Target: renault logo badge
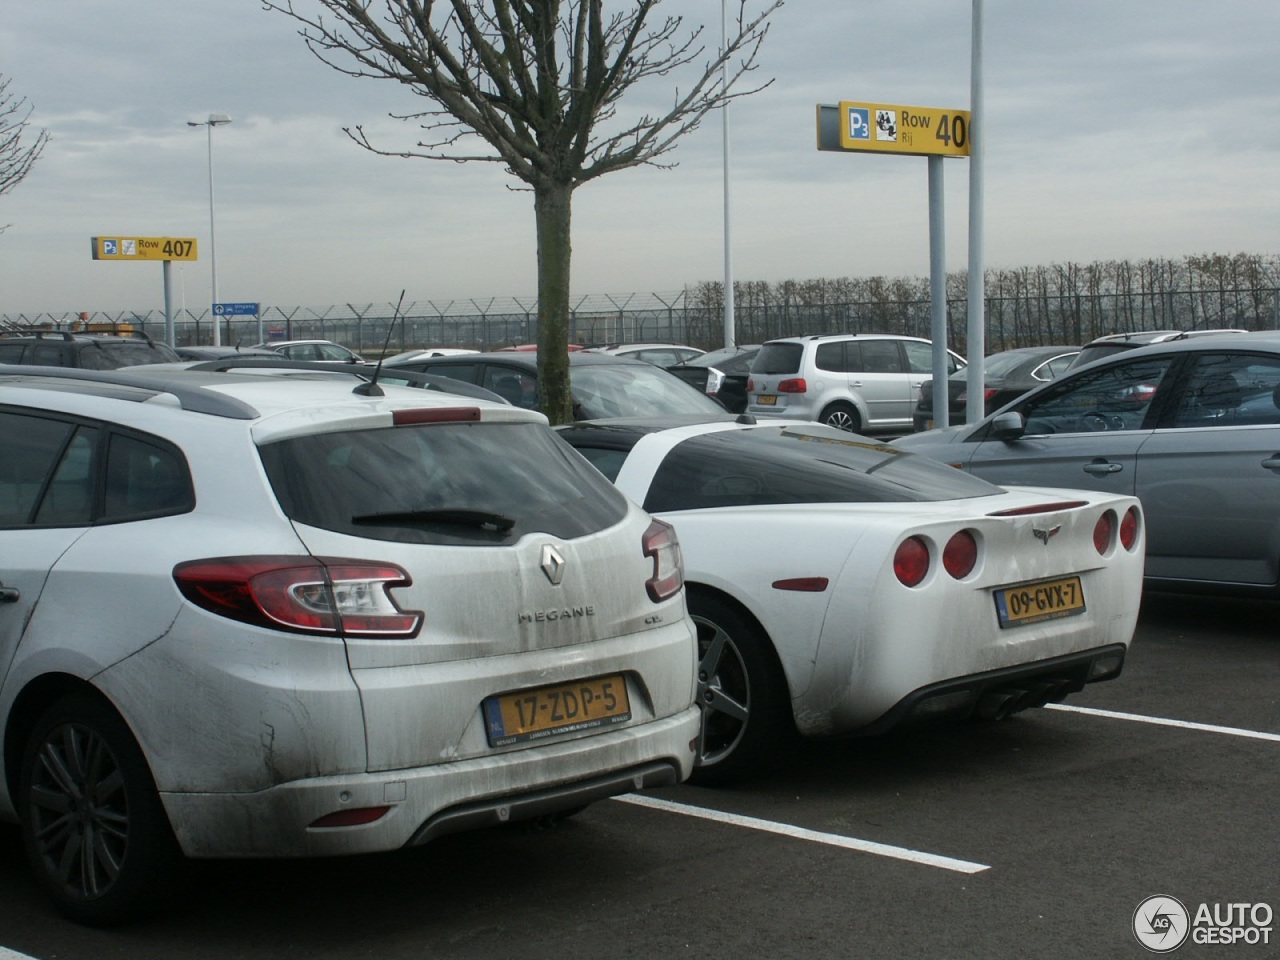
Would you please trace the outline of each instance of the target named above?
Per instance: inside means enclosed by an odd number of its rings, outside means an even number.
[[[544,544],[541,549],[540,567],[552,585],[560,585],[563,575],[566,562],[560,553],[550,544]]]

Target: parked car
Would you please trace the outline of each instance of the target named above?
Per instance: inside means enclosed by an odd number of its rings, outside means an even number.
[[[649,363],[585,351],[577,351],[569,355],[569,375],[576,419],[594,419],[603,417],[693,414],[714,415],[725,412],[718,403],[666,371]],[[493,390],[516,406],[532,409],[538,408],[537,352],[513,351],[487,353],[476,356],[443,357],[383,366],[386,372],[409,370],[449,376]]]
[[[330,856],[412,847],[461,829],[568,813],[605,796],[681,781],[692,769],[701,713],[693,704],[695,633],[686,612],[679,545],[669,525],[648,517],[565,445],[540,415],[498,404],[388,385],[373,395],[345,376],[183,371],[40,371],[0,375],[0,811],[0,818],[17,822],[34,872],[59,909],[80,922],[109,923],[152,908],[185,858]]]
[[[436,348],[425,348],[407,351],[384,358],[383,362],[388,364],[408,362],[414,360],[440,356],[468,355],[481,352],[475,349],[435,347]]]
[[[893,441],[898,448],[926,454],[996,483],[1053,485],[1138,496],[1144,505],[1148,528],[1146,576],[1149,587],[1280,596],[1280,332],[1179,339],[1123,352],[1072,370],[1058,380],[1037,388],[976,424],[916,434]]]
[[[641,360],[665,367],[698,357],[705,352],[701,349],[682,344],[664,343],[627,343],[625,344],[606,344],[587,347],[589,351]]]
[[[747,400],[747,384],[751,363],[760,349],[759,344],[720,348],[666,368],[670,372],[716,399],[730,412],[739,413],[745,411]]]
[[[153,340],[141,332],[109,334],[50,331],[14,332],[0,332],[0,364],[13,364],[105,370],[138,365],[173,362],[179,359],[178,355],[165,344]]]
[[[754,415],[815,420],[850,432],[870,434],[910,430],[919,387],[932,373],[932,343],[920,338],[871,334],[837,334],[786,338],[765,342],[751,365],[746,412]],[[948,375],[966,364],[962,357],[949,351]]]
[[[186,361],[207,361],[245,357],[278,358],[282,355],[277,352],[258,348],[243,348],[233,345],[187,345],[173,348],[180,359]]]
[[[757,421],[725,415],[709,423],[664,419],[603,421],[562,426],[559,433],[633,500],[677,528],[684,557],[688,604],[699,635],[699,699],[706,713],[695,781],[716,784],[758,770],[792,731],[813,737],[876,733],[927,718],[999,717],[1044,704],[1119,674],[1136,623],[1141,591],[1144,522],[1137,499],[1119,494],[1000,487],[882,443],[812,422]]]
[[[997,409],[1036,386],[1054,379],[1067,369],[1081,349],[1075,346],[1051,345],[1051,346],[1019,348],[988,355],[983,362],[984,388],[984,415]],[[967,367],[948,377],[949,419],[951,423],[963,422],[967,415]],[[913,419],[914,430],[920,431],[934,428],[933,379],[922,382]]]
[[[1228,328],[1226,329],[1207,329],[1180,331],[1176,330],[1157,330],[1114,334],[1101,336],[1091,341],[1083,347],[1069,367],[1073,368],[1129,350],[1156,344],[1225,333],[1245,333],[1240,329]]]
[[[326,362],[361,362],[365,359],[359,354],[331,341],[321,339],[270,341],[253,345],[252,349],[274,351],[292,360]]]

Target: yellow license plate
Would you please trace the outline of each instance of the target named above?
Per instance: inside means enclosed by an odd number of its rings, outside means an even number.
[[[757,402],[761,405],[776,405],[777,397],[774,395],[766,395],[757,397]]]
[[[488,740],[491,746],[502,746],[625,722],[631,718],[626,682],[621,674],[526,690],[487,698],[482,704]]]
[[[999,622],[1002,628],[1016,626],[1084,613],[1086,608],[1082,585],[1078,575],[1066,578],[1008,587],[996,590],[994,595]]]

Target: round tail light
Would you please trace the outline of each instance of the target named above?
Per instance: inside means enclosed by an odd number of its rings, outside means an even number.
[[[1138,539],[1139,523],[1138,507],[1130,507],[1121,522],[1119,536],[1121,543],[1126,550],[1132,550]]]
[[[895,552],[893,564],[895,574],[900,582],[906,586],[913,587],[919,584],[927,575],[929,568],[929,550],[922,538],[913,536],[904,541]]]
[[[955,579],[963,579],[971,572],[976,564],[978,551],[976,539],[970,530],[962,530],[951,537],[943,551],[942,561],[944,569]]]
[[[1116,522],[1114,513],[1109,510],[1100,515],[1093,531],[1093,542],[1098,554],[1104,554],[1110,549]]]

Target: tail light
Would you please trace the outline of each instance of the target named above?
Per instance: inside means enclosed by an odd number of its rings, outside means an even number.
[[[217,558],[181,563],[173,569],[174,580],[184,597],[201,608],[236,621],[270,629],[325,636],[343,634],[374,638],[403,638],[416,636],[424,615],[419,611],[403,611],[390,595],[391,588],[410,585],[411,579],[400,566],[369,561],[301,556],[246,556]]]
[[[895,552],[893,563],[895,575],[904,586],[913,587],[922,582],[928,572],[930,563],[928,546],[922,538],[914,536],[904,541]]]
[[[656,603],[664,601],[678,593],[683,585],[683,560],[675,530],[670,524],[654,519],[645,533],[642,542],[644,555],[653,561],[653,573],[645,585],[650,599]]]
[[[943,550],[942,563],[944,568],[954,579],[962,579],[970,574],[977,562],[978,550],[976,538],[970,530],[962,530],[951,537]]]
[[[1126,550],[1132,550],[1137,541],[1139,528],[1139,515],[1137,507],[1133,506],[1128,509],[1120,523],[1119,537],[1122,545]]]
[[[777,386],[778,393],[803,393],[807,392],[807,384],[804,378],[793,378],[780,381]]]
[[[1115,514],[1108,509],[1099,518],[1095,525],[1093,532],[1093,541],[1095,548],[1099,554],[1104,554],[1111,548],[1116,522]]]

